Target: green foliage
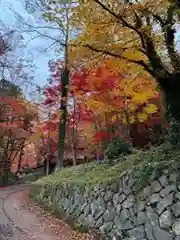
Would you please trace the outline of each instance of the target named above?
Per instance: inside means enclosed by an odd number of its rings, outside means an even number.
[[[135,190],[138,191],[147,184],[147,182],[156,177],[160,176],[162,172],[170,171],[169,172],[179,169],[180,157],[180,151],[171,151],[160,147],[145,151],[137,151],[129,155],[123,157],[123,162],[122,157],[118,159],[115,164],[110,165],[106,162],[100,163],[99,164],[95,163],[85,164],[74,167],[68,168],[63,169],[48,176],[44,177],[33,183],[35,186],[35,188],[39,186],[48,186],[51,188],[55,188],[58,186],[62,185],[64,186],[85,188],[90,190],[94,186],[100,184],[103,186],[109,186],[109,184],[115,183],[121,179],[122,175],[128,171],[131,171],[134,177],[135,181]]]
[[[40,179],[34,183],[32,184],[39,186],[49,185],[52,188],[56,188],[56,186],[61,185],[65,185],[79,187],[85,187],[90,188],[95,185],[98,184],[107,185],[116,181],[120,179],[121,177],[121,173],[129,169],[133,169],[142,159],[141,159],[136,151],[136,153],[126,156],[123,157],[124,161],[122,162],[122,158],[121,156],[118,160],[117,158],[116,164],[109,165],[109,162],[95,163],[84,164],[74,167],[65,168],[54,173],[48,176],[44,177]]]
[[[169,122],[167,134],[165,140],[171,144],[172,146],[172,148],[176,148],[180,146],[180,122],[172,118],[171,119]]]
[[[162,124],[157,124],[155,125],[150,128],[148,128],[148,132],[149,138],[153,145],[157,145],[157,146],[163,143],[164,141],[165,136],[166,132],[166,130]]]
[[[113,139],[111,143],[108,146],[105,152],[105,158],[107,158],[109,160],[115,159],[121,156],[122,155],[126,155],[131,153],[132,149],[131,150],[131,145],[127,142],[123,141],[120,139]]]
[[[22,173],[28,174],[33,173],[34,170],[32,168],[28,167],[25,167],[19,171]]]
[[[134,170],[136,182],[135,186],[137,191],[146,186],[147,182],[154,178],[154,179],[161,175],[163,173],[175,171],[177,171],[179,167],[178,166],[180,162],[180,152],[178,151],[171,150],[168,148],[164,148],[164,146],[157,148],[149,150],[151,151],[145,152],[141,152],[138,157],[140,158],[139,165],[135,166]]]
[[[12,172],[10,171],[5,171],[1,173],[0,174],[0,186],[6,186],[11,184],[15,182],[15,178]]]

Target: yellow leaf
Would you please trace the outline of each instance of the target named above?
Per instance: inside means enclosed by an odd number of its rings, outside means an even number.
[[[146,121],[148,119],[148,115],[145,113],[139,113],[138,116],[139,121],[142,122]]]
[[[112,122],[116,122],[117,120],[117,116],[115,114],[112,118]]]
[[[144,108],[145,113],[150,114],[157,112],[157,107],[153,104],[149,104],[145,107]]]
[[[134,116],[129,116],[129,123],[131,124],[135,123],[135,119]]]

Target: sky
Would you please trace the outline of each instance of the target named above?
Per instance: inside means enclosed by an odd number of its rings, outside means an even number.
[[[55,53],[55,48],[48,48],[53,42],[49,39],[45,39],[41,37],[39,39],[34,37],[38,34],[32,33],[28,33],[23,31],[17,20],[17,15],[14,13],[17,12],[21,16],[24,21],[34,26],[45,25],[43,21],[40,17],[40,13],[30,14],[26,11],[23,5],[23,0],[0,0],[0,19],[4,24],[11,29],[19,30],[23,37],[24,38],[23,42],[26,46],[25,48],[17,50],[16,55],[26,58],[31,58],[35,66],[33,75],[35,76],[33,81],[37,84],[42,86],[46,83],[48,76],[49,72],[48,71],[48,61],[52,59],[56,58]]]
[[[26,47],[24,48],[17,49],[16,53],[18,57],[31,58],[33,61],[34,66],[32,74],[34,78],[33,81],[37,84],[41,86],[47,83],[47,79],[49,75],[48,68],[48,61],[52,59],[56,59],[58,56],[56,52],[55,53],[55,48],[50,48],[48,47],[52,44],[52,40],[47,38],[36,38],[36,33],[25,32],[23,27],[22,30],[22,25],[18,23],[17,18],[16,11],[20,15],[23,20],[29,24],[35,26],[44,26],[48,24],[43,21],[41,14],[38,10],[30,14],[26,11],[23,4],[25,0],[0,0],[0,21],[3,21],[4,25],[10,28],[20,32],[23,36]],[[55,30],[51,31],[46,29],[45,32],[49,35],[58,38],[59,34]],[[176,38],[178,49],[179,47],[179,34],[177,34]],[[48,50],[44,51],[44,50],[48,48]]]

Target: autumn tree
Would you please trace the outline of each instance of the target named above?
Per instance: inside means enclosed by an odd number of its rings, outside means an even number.
[[[19,170],[21,164],[21,160],[23,152],[25,146],[25,142],[31,133],[31,122],[35,115],[28,106],[28,103],[23,99],[12,97],[6,96],[8,97],[1,97],[0,106],[0,139],[1,137],[0,146],[1,152],[0,156],[1,168],[1,176],[7,176],[8,172],[10,172],[12,166],[16,165],[17,171]]]
[[[180,84],[179,80],[180,72],[180,56],[177,48],[177,44],[175,39],[177,31],[177,25],[179,22],[178,13],[179,6],[178,1],[167,0],[163,1],[159,0],[155,2],[154,0],[150,1],[119,1],[115,0],[107,1],[94,0],[88,1],[83,1],[79,0],[79,4],[76,8],[73,18],[74,26],[81,28],[78,38],[72,44],[80,46],[75,48],[73,53],[78,61],[79,55],[87,58],[91,56],[110,56],[112,60],[117,59],[121,61],[121,67],[127,68],[129,66],[134,66],[138,69],[143,69],[153,77],[157,82],[164,95],[166,102],[166,108],[170,119],[174,118],[178,123],[180,120],[180,103],[178,99]],[[81,51],[82,55],[80,55],[78,51]]]
[[[94,136],[91,144],[99,148],[101,144],[101,149],[105,149],[113,137],[118,137],[131,144],[131,132],[132,126],[138,126],[149,123],[155,124],[154,116],[161,108],[159,103],[161,100],[157,91],[155,82],[146,74],[142,72],[131,75],[130,73],[118,71],[114,65],[109,62],[109,59],[102,61],[95,67],[93,69],[89,68],[82,68],[73,72],[70,83],[70,92],[76,100],[79,106],[80,119],[84,119],[88,122],[88,115],[92,125],[94,128]],[[162,118],[158,115],[159,120]]]

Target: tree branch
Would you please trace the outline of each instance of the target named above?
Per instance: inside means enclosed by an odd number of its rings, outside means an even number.
[[[150,35],[146,33],[138,28],[136,28],[137,22],[139,25],[140,21],[139,23],[140,20],[137,14],[135,15],[136,21],[136,25],[133,25],[129,23],[120,15],[118,15],[115,13],[101,2],[100,0],[94,0],[94,2],[95,2],[102,7],[102,9],[106,11],[114,17],[119,20],[120,24],[121,22],[123,26],[128,28],[138,34],[139,37],[143,48],[147,53],[148,54],[146,54],[149,59],[150,63],[152,67],[150,67],[143,61],[139,60],[137,61],[125,59],[128,60],[130,62],[141,65],[142,66],[151,74],[155,77],[157,78],[163,74],[168,74],[168,73],[167,69],[166,71],[159,56],[158,55],[156,50],[152,39],[151,34]],[[148,14],[147,17],[146,15],[147,25],[149,25],[150,24],[149,19],[150,21]],[[119,55],[118,56],[115,54],[116,56],[114,57],[118,57]],[[121,58],[122,60],[122,55]]]
[[[174,69],[175,70],[180,71],[180,57],[175,48],[175,36],[174,21],[173,16],[174,18],[175,5],[174,7],[172,3],[167,10],[167,17],[165,25],[163,30],[164,30],[165,43],[168,51],[169,56],[171,60],[171,63]]]
[[[146,63],[142,60],[135,60],[129,59],[116,53],[111,52],[107,50],[100,49],[96,49],[96,48],[87,44],[82,44],[81,47],[87,48],[95,52],[101,53],[112,57],[118,58],[124,60],[125,60],[134,64],[140,65],[141,66],[148,72],[152,75],[152,76],[157,77],[157,73],[151,69],[151,67]],[[76,45],[70,45],[76,47],[78,46]]]

